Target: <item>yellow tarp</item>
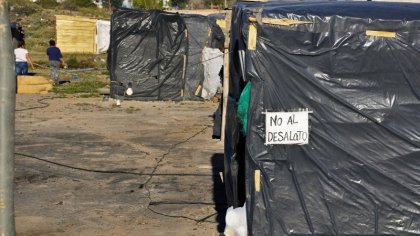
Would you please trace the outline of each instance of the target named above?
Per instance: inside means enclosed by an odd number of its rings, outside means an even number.
[[[56,15],[56,21],[57,45],[63,53],[96,53],[96,19],[93,19],[85,17],[74,16]]]
[[[17,79],[17,93],[21,94],[24,93],[38,94],[39,93],[44,94],[49,92],[52,88],[52,83],[47,77],[39,76],[18,76]]]

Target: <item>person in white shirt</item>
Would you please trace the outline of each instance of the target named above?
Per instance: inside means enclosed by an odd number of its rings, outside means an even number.
[[[19,75],[27,75],[28,73],[28,61],[30,64],[32,69],[34,69],[34,67],[30,56],[28,50],[24,49],[25,43],[23,40],[18,42],[18,49],[17,47],[14,51],[15,57],[15,62],[16,74]]]

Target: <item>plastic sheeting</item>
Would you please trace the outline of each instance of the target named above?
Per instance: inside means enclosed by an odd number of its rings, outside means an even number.
[[[226,26],[225,14],[211,14],[207,16],[210,28],[211,28],[210,37],[210,39],[208,45],[209,48],[219,48],[224,45],[225,40],[225,36],[223,32],[223,30]]]
[[[127,9],[119,9],[113,12],[111,27],[111,40],[108,61],[108,68],[111,72],[111,97],[123,97],[127,99],[150,100],[193,100],[200,99],[204,78],[204,70],[202,60],[202,50],[210,45],[219,45],[224,38],[220,28],[214,21],[221,16],[208,17],[200,15],[182,15],[160,11],[142,11]],[[124,92],[130,86],[134,89],[134,95],[127,97]]]
[[[201,93],[202,86],[204,79],[204,70],[203,65],[201,62],[203,48],[208,44],[210,30],[208,21],[206,16],[201,15],[189,14],[183,14],[182,17],[187,27],[188,31],[188,59],[186,75],[185,94],[185,99],[191,100],[195,100],[199,98]]]
[[[201,95],[202,99],[210,99],[217,93],[218,89],[222,86],[221,81],[219,74],[224,62],[223,53],[217,48],[207,48],[207,47],[203,49],[202,56],[202,60],[204,68],[204,76],[203,87]]]
[[[106,53],[108,50],[110,42],[110,21],[101,20],[97,20],[96,23],[96,49],[98,54],[102,53]]]
[[[249,235],[420,235],[420,66],[420,5],[403,3],[354,2],[342,3],[332,2],[283,4],[272,2],[266,4],[254,3],[239,3],[235,5],[232,21],[232,63],[225,151],[227,166],[227,187],[230,203],[237,204],[238,187],[243,180],[234,173],[238,166],[236,160],[246,159],[246,199]],[[305,145],[265,145],[265,112],[295,111],[301,109],[309,109],[309,143]],[[238,130],[238,124],[233,111],[245,80],[250,80],[252,85],[247,134],[245,148]],[[251,48],[249,35],[250,17],[255,17],[256,33],[255,50]],[[241,65],[238,58],[240,50],[245,50],[245,79],[241,75]]]
[[[180,15],[175,13],[169,13],[156,10],[152,11],[143,11],[127,9],[118,9],[113,12],[111,24],[111,39],[108,63],[108,68],[111,73],[111,96],[115,98],[124,96],[127,88],[131,86],[134,92],[132,96],[125,96],[126,99],[149,100],[181,100],[183,94],[185,74],[188,46],[188,42],[186,26]]]

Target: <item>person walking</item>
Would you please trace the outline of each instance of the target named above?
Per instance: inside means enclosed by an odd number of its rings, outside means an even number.
[[[28,75],[28,61],[30,64],[32,69],[34,69],[34,67],[31,58],[27,49],[25,49],[25,44],[24,40],[20,40],[17,45],[18,46],[15,50],[14,48],[15,59],[15,63],[16,75]]]
[[[65,67],[67,67],[60,50],[57,46],[56,48],[56,43],[53,39],[49,41],[49,46],[46,51],[46,53],[48,56],[49,60],[48,64],[50,68],[50,76],[56,86],[59,84],[59,74],[60,66],[62,65]]]

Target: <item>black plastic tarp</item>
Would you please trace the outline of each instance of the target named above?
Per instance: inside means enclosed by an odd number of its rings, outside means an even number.
[[[135,93],[131,96],[125,96],[126,99],[151,100],[181,100],[184,87],[185,73],[188,49],[188,41],[185,23],[179,14],[173,13],[169,13],[156,10],[150,11],[144,11],[128,9],[118,9],[113,12],[111,23],[111,34],[108,65],[111,75],[111,96],[116,98],[124,96],[127,89],[130,85]]]
[[[420,235],[420,4],[367,2],[350,2],[300,3],[286,4],[271,2],[266,4],[238,3],[234,7],[231,44],[232,56],[231,83],[225,156],[231,160],[245,158],[246,168],[245,174],[248,230],[251,235]],[[265,111],[280,112],[303,110],[309,109],[309,143],[302,145],[266,145]],[[242,147],[234,111],[239,94],[248,79],[252,84],[246,144]],[[248,46],[249,17],[254,17],[257,31],[255,51]],[[301,22],[282,26],[263,19],[286,19]],[[245,65],[239,65],[236,58],[245,50]],[[256,170],[260,171],[261,182],[255,182]],[[228,192],[228,198],[235,201],[235,195]],[[237,186],[233,186],[230,191],[236,191]],[[245,156],[238,156],[244,150]],[[257,184],[261,190],[256,191]]]
[[[187,26],[188,34],[188,56],[186,72],[185,94],[184,99],[189,100],[201,100],[200,94],[204,79],[204,68],[202,62],[202,52],[205,47],[212,48],[217,48],[224,43],[224,35],[221,28],[217,25],[216,21],[219,19],[224,19],[224,14],[215,14],[207,16],[192,14],[182,14],[181,16]]]
[[[209,33],[209,24],[206,16],[201,15],[189,14],[183,14],[182,17],[187,27],[188,31],[188,47],[189,45],[187,68],[186,76],[185,93],[185,99],[190,100],[194,100],[199,99],[200,89],[204,79],[204,70],[202,62],[201,64],[202,52],[203,48],[208,45]]]
[[[221,13],[217,14],[211,14],[207,16],[208,21],[211,29],[209,43],[208,42],[208,47],[213,48],[221,48],[221,46],[223,46],[225,41],[225,37],[222,28],[218,24],[217,20],[224,21],[225,19],[225,14],[219,14]]]
[[[111,96],[115,98],[122,97],[126,99],[149,100],[193,100],[200,99],[200,89],[204,79],[204,74],[202,61],[202,51],[204,47],[217,47],[224,39],[221,29],[215,22],[223,16],[219,15],[210,17],[200,15],[171,13],[155,10],[146,11],[127,9],[118,9],[113,12],[111,23],[111,34],[108,64],[108,68],[111,73]],[[125,92],[128,87],[132,87],[135,93],[131,96],[126,96]]]

